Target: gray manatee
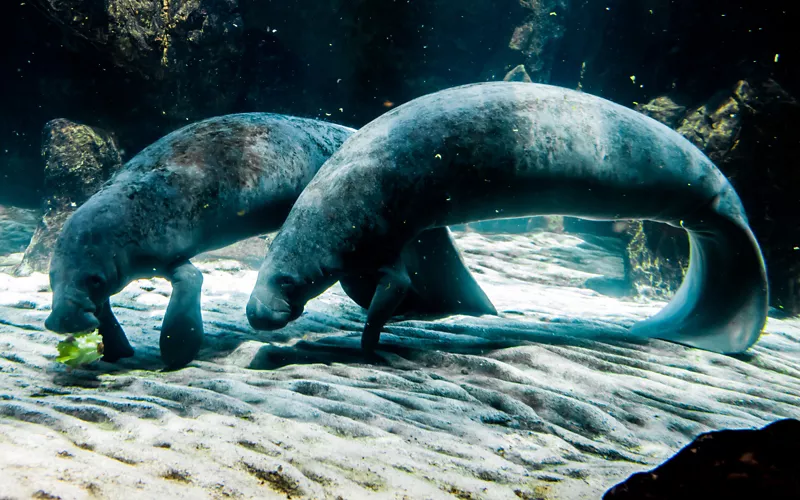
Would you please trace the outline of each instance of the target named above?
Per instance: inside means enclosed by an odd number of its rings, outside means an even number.
[[[723,353],[740,353],[757,341],[767,318],[768,288],[764,261],[739,199],[729,181],[701,151],[672,129],[636,111],[592,95],[553,86],[527,83],[496,82],[461,86],[417,98],[377,118],[355,133],[325,164],[297,200],[264,260],[247,308],[251,323],[280,327],[297,315],[307,302],[347,274],[374,273],[376,284],[362,338],[362,346],[371,350],[378,344],[380,332],[409,287],[404,252],[424,230],[475,221],[536,215],[566,215],[598,220],[647,219],[686,229],[691,243],[690,266],[681,287],[666,307],[655,316],[634,325],[632,332]]]
[[[211,118],[183,127],[142,150],[68,219],[56,243],[50,266],[50,281],[53,292],[52,312],[44,323],[48,329],[61,333],[75,333],[99,329],[104,345],[104,360],[113,361],[133,355],[133,350],[110,307],[109,298],[135,279],[162,276],[172,283],[172,292],[161,329],[160,344],[162,358],[170,369],[183,366],[195,357],[202,344],[204,334],[200,303],[203,274],[188,261],[195,255],[279,228],[302,190],[331,155],[353,133],[352,129],[321,121],[274,114],[248,113]],[[408,278],[416,286],[398,312],[496,314],[493,306],[465,267],[445,227],[428,232],[410,252],[411,268],[420,260],[427,262],[417,275]],[[462,291],[438,298],[441,289],[439,281],[428,285],[426,266],[451,268],[448,286]],[[371,296],[359,292],[369,278],[359,275],[344,281],[358,303],[367,308]]]

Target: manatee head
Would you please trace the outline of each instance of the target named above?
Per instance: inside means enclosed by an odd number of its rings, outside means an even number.
[[[113,229],[102,227],[102,217],[93,217],[89,211],[79,209],[70,218],[65,225],[56,242],[50,264],[50,285],[53,292],[51,312],[45,322],[45,328],[58,333],[77,333],[96,330],[99,325],[98,317],[109,296],[120,288],[120,276],[115,260],[118,245],[112,245]]]
[[[249,322],[254,329],[261,330],[274,330],[282,328],[292,321],[298,318],[303,312],[305,304],[308,299],[304,299],[306,279],[301,274],[287,266],[281,265],[278,261],[276,253],[268,253],[260,269],[256,286],[252,292],[246,308],[246,314]]]
[[[274,330],[282,328],[300,316],[304,309],[304,305],[290,298],[297,287],[297,279],[287,274],[279,274],[259,281],[251,295],[246,308],[246,314],[249,322],[254,329],[261,330]]]
[[[320,266],[312,256],[313,249],[319,249],[318,241],[311,241],[305,237],[302,231],[298,232],[293,228],[285,228],[279,232],[272,244],[259,270],[258,278],[247,305],[246,312],[248,320],[253,328],[259,330],[274,330],[282,328],[302,314],[306,303],[323,292],[338,280],[332,268]]]

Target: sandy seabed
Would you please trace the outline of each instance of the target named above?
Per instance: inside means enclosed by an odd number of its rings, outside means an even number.
[[[137,281],[111,300],[137,356],[116,364],[99,363],[72,371],[54,361],[59,336],[43,329],[51,298],[45,275],[18,278],[0,274],[0,499],[213,499],[224,498],[593,499],[634,472],[654,467],[702,432],[726,428],[755,428],[786,417],[800,418],[800,321],[770,319],[763,339],[742,356],[730,357],[659,341],[628,337],[627,326],[658,311],[665,303],[611,298],[582,287],[588,277],[619,277],[623,265],[615,252],[573,236],[551,234],[489,235],[454,233],[467,262],[502,316],[401,320],[386,327],[378,359],[364,359],[358,348],[365,313],[349,300],[338,285],[310,303],[301,319],[277,332],[256,332],[249,327],[243,311],[257,272],[223,251],[196,260],[205,276],[203,306],[208,340],[196,361],[176,372],[163,372],[158,350],[158,330],[171,289],[162,279]]]

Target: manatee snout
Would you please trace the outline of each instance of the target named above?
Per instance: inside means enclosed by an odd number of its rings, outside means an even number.
[[[281,294],[277,294],[269,290],[254,291],[249,300],[246,309],[246,314],[249,322],[252,327],[257,330],[276,330],[284,327],[291,321],[299,317],[302,312],[302,308],[297,311],[293,310],[289,303]]]
[[[95,308],[86,306],[71,300],[65,300],[64,303],[55,306],[45,321],[45,327],[49,330],[54,332],[63,334],[87,332],[96,330],[99,326],[99,322],[95,314]]]

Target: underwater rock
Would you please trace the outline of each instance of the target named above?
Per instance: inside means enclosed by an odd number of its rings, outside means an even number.
[[[680,287],[689,259],[688,240],[684,231],[649,221],[635,221],[622,233],[626,239],[626,278],[633,292],[641,296],[669,297]],[[740,105],[734,97],[723,92],[708,101],[687,112],[686,107],[679,105],[669,96],[661,96],[645,104],[637,105],[635,109],[675,129],[708,155],[717,164],[732,146],[741,124]],[[749,87],[746,82],[738,82],[734,95],[744,94]]]
[[[800,253],[797,249],[800,238],[800,226],[796,225],[797,201],[795,191],[787,187],[800,185],[800,174],[795,167],[796,158],[800,157],[800,133],[792,124],[800,122],[800,104],[773,80],[765,80],[754,84],[739,80],[729,91],[716,93],[711,99],[690,109],[674,128],[702,150],[728,177],[738,192],[765,257],[770,285],[771,305],[791,314],[800,313]],[[626,269],[632,287],[637,290],[660,290],[655,296],[667,296],[676,290],[682,281],[682,269],[688,261],[689,249],[684,231],[645,220],[624,234],[628,245]],[[680,110],[668,96],[654,100],[642,107],[641,111],[669,121]]]
[[[40,211],[0,205],[0,256],[5,256],[14,253],[23,252],[28,245],[35,229],[37,222],[40,218]]]
[[[566,14],[571,6],[571,0],[519,0],[519,2],[529,13],[524,23],[516,27],[509,42],[509,48],[519,51],[525,56],[525,68],[533,81],[540,83],[549,83],[551,70],[558,52],[556,46],[566,32]]]
[[[689,111],[676,130],[706,153],[716,164],[721,164],[734,145],[738,134],[742,126],[743,113],[749,106],[748,102],[756,98],[747,81],[739,81],[732,92],[720,92],[709,101]]]
[[[22,261],[15,271],[17,275],[24,276],[34,272],[47,273],[51,253],[60,230],[73,211],[100,189],[101,185],[122,165],[115,138],[106,131],[65,119],[54,119],[45,125],[42,137],[42,155],[44,159],[45,180],[43,208],[44,214],[33,235]]]
[[[726,430],[704,433],[659,467],[648,472],[639,472],[607,492],[603,500],[627,500],[709,499],[713,498],[740,499],[766,498],[775,500],[800,498],[800,477],[797,473],[800,463],[798,448],[800,444],[800,421],[793,419],[785,419],[756,430]]]
[[[668,298],[676,291],[682,282],[689,264],[688,241],[685,231],[662,224],[645,221],[632,221],[625,226],[624,234],[627,240],[625,256],[625,279],[635,294],[640,296]]]
[[[175,118],[196,117],[230,110],[237,101],[243,49],[243,24],[237,0],[115,0],[104,2],[88,0],[36,0],[47,16],[68,30],[75,37],[86,40],[108,54],[116,66],[139,75],[153,87],[142,89],[147,92],[146,100],[162,114]]]
[[[676,126],[686,113],[686,107],[678,104],[669,96],[660,96],[647,103],[638,105],[634,108],[638,111],[659,121],[672,128]]]
[[[751,82],[750,88],[737,86],[734,97],[741,110],[741,125],[735,134],[733,143],[718,161],[721,169],[730,177],[745,205],[753,229],[763,248],[770,280],[770,292],[773,306],[791,314],[800,314],[800,226],[797,222],[798,205],[797,188],[800,184],[800,171],[797,167],[797,160],[800,156],[800,102],[773,79]]]
[[[524,65],[520,64],[507,73],[503,80],[505,81],[524,82],[528,83],[532,82],[532,81],[526,70]]]

